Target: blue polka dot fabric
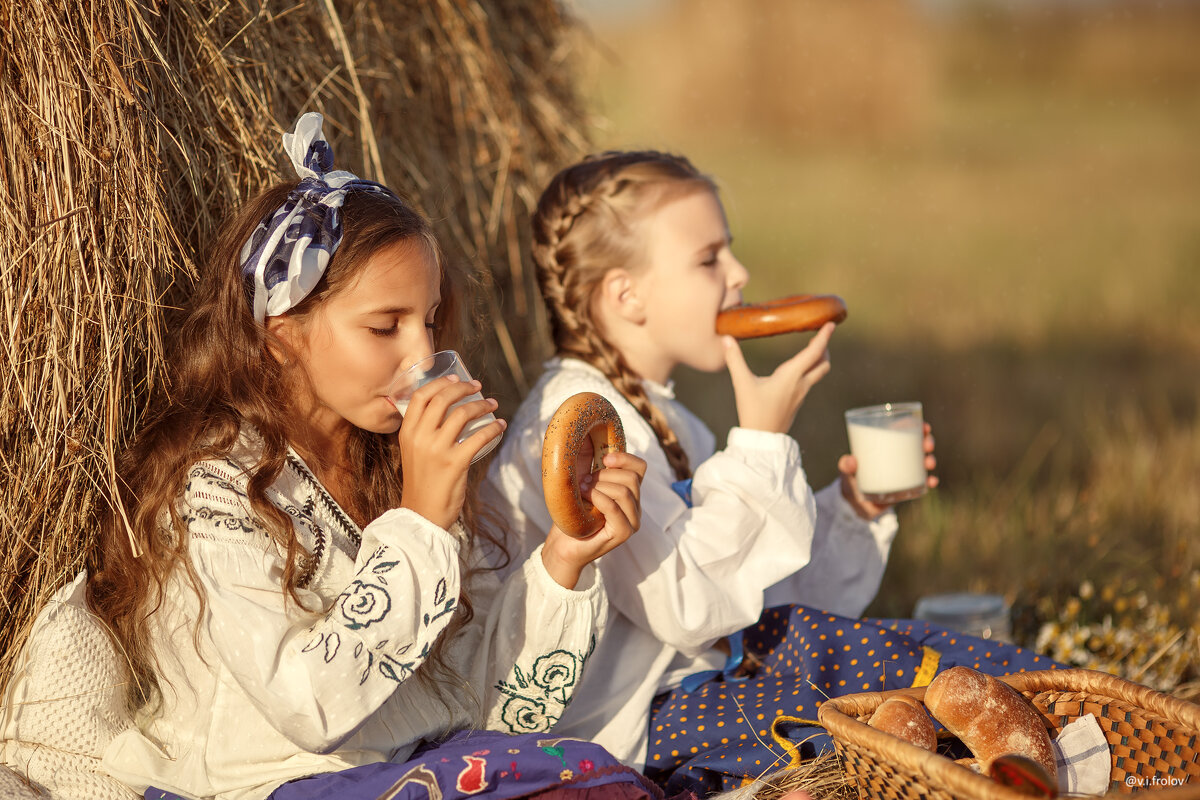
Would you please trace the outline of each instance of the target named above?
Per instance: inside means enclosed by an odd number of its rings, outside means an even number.
[[[689,691],[681,688],[657,697],[652,711],[646,774],[671,793],[689,790],[701,795],[734,789],[758,777],[814,756],[833,743],[816,723],[818,706],[825,698],[866,691],[881,691],[927,685],[937,673],[954,666],[967,666],[993,675],[1058,668],[1052,660],[1014,645],[960,634],[919,620],[850,619],[799,605],[767,609],[756,625],[743,631],[745,651],[756,654],[762,663],[752,677],[738,679],[716,676]]]

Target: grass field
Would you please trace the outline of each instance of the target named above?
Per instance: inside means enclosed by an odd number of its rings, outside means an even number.
[[[597,23],[587,83],[599,118],[594,141],[601,147],[656,147],[685,153],[720,181],[738,254],[751,270],[751,300],[805,291],[840,293],[851,309],[831,348],[834,370],[806,404],[794,429],[815,487],[833,478],[835,458],[846,448],[842,409],[879,402],[920,399],[936,430],[942,487],[900,509],[902,530],[873,613],[905,616],[924,592],[974,590],[1006,594],[1016,609],[1017,635],[1064,660],[1109,669],[1180,693],[1196,693],[1200,663],[1200,123],[1200,16],[1188,6],[1111,3],[1089,14],[1022,15],[977,9],[970,17],[931,18],[902,3],[757,2],[672,4],[631,21]],[[727,378],[680,375],[681,394],[720,434],[735,421]],[[804,341],[791,337],[748,345],[752,360],[766,370]],[[837,84],[838,92],[822,90],[822,76]]]

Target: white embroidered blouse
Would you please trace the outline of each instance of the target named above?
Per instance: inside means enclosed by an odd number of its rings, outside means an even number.
[[[814,496],[808,485],[797,444],[791,436],[734,427],[724,450],[714,453],[714,434],[675,398],[671,388],[645,383],[652,402],[663,412],[693,465],[690,508],[672,486],[676,479],[651,427],[600,371],[580,360],[555,358],[545,364],[545,372],[517,412],[487,477],[483,499],[501,512],[522,544],[509,543],[514,552],[529,552],[552,523],[541,490],[540,465],[545,428],[560,404],[576,392],[593,391],[608,398],[620,414],[629,451],[646,459],[649,468],[642,483],[640,528],[627,543],[598,561],[614,611],[591,659],[588,672],[555,732],[596,741],[626,763],[641,769],[645,760],[650,707],[654,696],[677,686],[690,673],[723,667],[726,657],[712,647],[717,640],[755,623],[765,607],[801,602],[850,617],[860,615],[877,592],[897,525],[891,511],[869,523],[860,519],[842,497],[836,483]]]
[[[436,686],[418,670],[456,610],[463,580],[458,559],[465,533],[460,524],[448,532],[406,508],[389,511],[360,530],[342,511],[294,452],[267,497],[291,517],[301,542],[313,556],[304,566],[299,606],[281,592],[283,557],[250,511],[243,468],[257,457],[245,436],[230,458],[195,464],[178,507],[188,526],[191,561],[206,598],[202,608],[181,571],[172,577],[152,621],[163,694],[161,707],[140,712],[138,728],[119,735],[105,751],[104,768],[141,792],[148,784],[192,797],[262,799],[288,779],[382,761],[404,762],[423,739],[474,725],[517,734],[548,730],[568,703],[606,615],[607,604],[597,571],[588,567],[575,591],[560,587],[546,572],[537,549],[525,559],[516,554],[516,575],[502,582],[495,572],[471,572],[468,589],[475,616],[444,649],[443,658],[459,678]]]

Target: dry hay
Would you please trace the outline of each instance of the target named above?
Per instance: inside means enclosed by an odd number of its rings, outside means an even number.
[[[787,794],[798,791],[805,791],[815,800],[851,800],[858,796],[855,787],[847,781],[841,758],[834,751],[826,750],[817,756],[801,762],[797,765],[770,773],[738,789],[717,795],[710,800],[780,800]]]
[[[79,569],[94,528],[89,515],[109,483],[114,453],[127,441],[150,390],[162,381],[162,308],[186,295],[197,261],[225,212],[285,172],[278,136],[302,110],[322,110],[340,164],[411,195],[434,218],[450,257],[474,267],[487,291],[484,302],[494,326],[482,343],[493,350],[491,386],[514,393],[524,388],[520,365],[543,355],[536,287],[524,266],[527,249],[527,215],[549,174],[585,147],[561,37],[566,21],[554,0],[432,0],[420,4],[379,0],[293,2],[128,0],[3,0],[0,4],[0,320],[0,527],[0,685],[9,674],[15,643],[47,594]]]

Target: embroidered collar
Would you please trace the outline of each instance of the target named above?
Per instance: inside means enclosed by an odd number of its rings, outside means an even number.
[[[330,516],[342,529],[343,534],[357,546],[361,544],[361,530],[349,515],[345,513],[295,450],[289,446],[287,458],[288,464],[298,476],[316,492],[318,499]]]

